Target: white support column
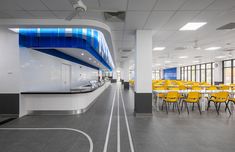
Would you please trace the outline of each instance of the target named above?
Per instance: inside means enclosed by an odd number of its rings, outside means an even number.
[[[150,30],[137,30],[136,33],[136,46],[135,75],[135,113],[152,113],[152,31]]]
[[[215,63],[215,67],[213,77],[214,82],[223,82],[223,77],[222,74],[223,76],[222,70],[223,72],[222,67],[222,61],[218,61],[216,62]]]

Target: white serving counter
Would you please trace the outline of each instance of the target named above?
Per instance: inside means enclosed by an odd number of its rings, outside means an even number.
[[[70,113],[77,114],[82,113],[89,109],[90,106],[94,103],[96,99],[105,89],[109,87],[110,83],[111,82],[106,82],[104,85],[95,90],[91,92],[85,93],[65,92],[45,92],[25,93],[20,95],[20,102],[19,117],[21,117],[32,113],[36,111],[45,112],[61,112],[65,112],[65,111]]]

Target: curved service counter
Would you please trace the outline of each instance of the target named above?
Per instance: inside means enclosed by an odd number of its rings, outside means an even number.
[[[94,103],[96,99],[105,89],[109,87],[110,83],[111,82],[99,82],[97,87],[90,87],[90,86],[74,88],[69,91],[65,92],[59,91],[51,92],[22,92],[20,96],[20,112],[19,116],[21,117],[25,115],[32,114],[79,114],[84,112],[88,110],[90,106]]]

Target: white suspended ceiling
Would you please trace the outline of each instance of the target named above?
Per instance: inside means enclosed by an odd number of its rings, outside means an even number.
[[[227,49],[235,48],[235,31],[216,31],[217,28],[231,22],[235,22],[235,0],[83,0],[88,7],[88,12],[76,18],[89,19],[93,19],[104,22],[111,27],[115,48],[115,50],[118,55],[117,63],[127,59],[122,59],[121,56],[128,56],[128,60],[133,58],[133,53],[135,48],[135,29],[153,29],[153,47],[160,46],[166,47],[165,51],[158,52],[154,52],[153,62],[159,66],[172,66],[182,64],[194,64],[193,61],[198,60],[201,62],[214,61],[216,56],[224,55],[229,57],[234,56],[234,52],[223,51]],[[5,19],[62,19],[66,17],[73,8],[67,0],[1,0],[0,5],[0,18]],[[103,11],[126,11],[126,18],[125,22],[105,22],[103,15]],[[179,28],[189,22],[208,22],[205,26],[196,31],[179,31]],[[221,46],[222,50],[212,51],[206,51],[203,49],[211,46]],[[123,49],[132,49],[133,52],[125,54],[119,51]],[[194,49],[196,39],[197,43],[201,50]],[[189,58],[182,59],[178,58],[183,55]],[[197,60],[194,56],[203,56]],[[177,50],[178,47],[186,49],[183,50]],[[171,63],[164,63],[170,59]]]

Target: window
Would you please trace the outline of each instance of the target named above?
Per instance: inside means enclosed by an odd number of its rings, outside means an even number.
[[[195,66],[196,65],[192,66],[192,81],[196,81],[195,76],[196,72],[195,74]]]
[[[206,81],[205,72],[205,64],[201,64],[201,82],[205,82]]]
[[[211,84],[212,80],[212,72],[211,74],[212,70],[212,64],[210,63],[208,64],[206,64],[206,82],[210,84]]]
[[[213,79],[214,67],[214,63],[207,63],[203,64],[189,66],[181,67],[181,78],[182,80],[191,81],[202,82],[206,82],[210,84],[213,84]],[[235,70],[235,67],[234,68]]]
[[[185,75],[185,79],[183,79],[187,81],[188,80],[188,76],[187,67],[183,68],[185,69],[184,73]]]
[[[188,81],[191,81],[191,66],[188,66]]]
[[[232,83],[232,60],[227,60],[229,61],[223,61],[223,65],[224,73],[223,72],[224,78],[224,82],[225,84],[229,84]]]
[[[196,82],[200,82],[200,65],[196,65]]]

